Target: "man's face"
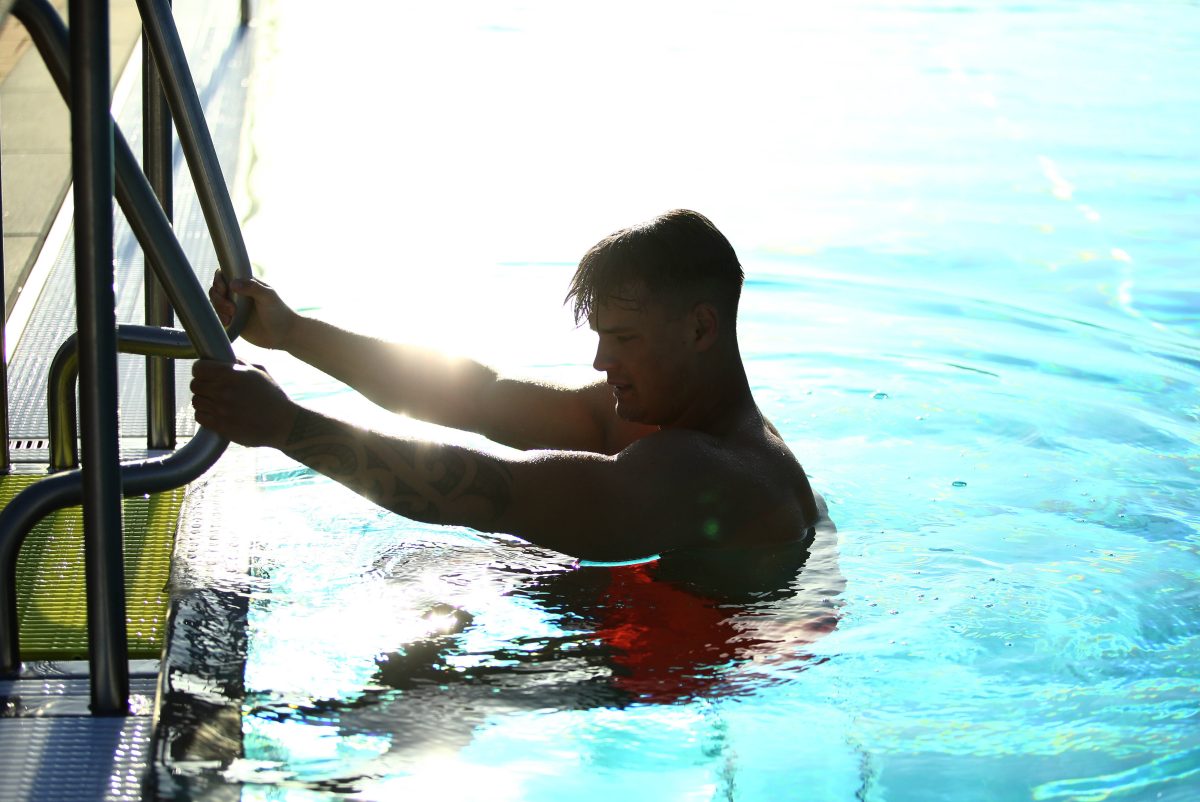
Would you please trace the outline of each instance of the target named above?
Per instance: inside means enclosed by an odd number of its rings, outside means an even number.
[[[688,344],[686,315],[673,314],[658,303],[637,299],[612,298],[596,307],[589,323],[599,336],[594,368],[605,373],[608,384],[612,387],[618,416],[628,421],[656,425],[668,425],[679,415],[688,397],[694,354]]]

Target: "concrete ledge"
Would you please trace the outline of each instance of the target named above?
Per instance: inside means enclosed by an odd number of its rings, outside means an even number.
[[[21,291],[70,184],[70,140],[68,111],[46,68],[20,23],[10,17],[0,29],[0,169],[3,212],[4,291],[6,319]],[[110,10],[112,86],[116,83],[142,30],[134,0],[112,0]],[[64,15],[66,0],[55,0],[52,4]]]

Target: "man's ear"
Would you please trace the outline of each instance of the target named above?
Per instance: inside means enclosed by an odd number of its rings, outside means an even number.
[[[693,343],[694,348],[698,351],[705,351],[712,347],[717,341],[720,329],[720,316],[716,308],[710,303],[703,302],[695,305],[691,316]]]

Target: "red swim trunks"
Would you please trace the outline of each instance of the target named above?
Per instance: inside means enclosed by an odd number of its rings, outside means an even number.
[[[653,576],[654,562],[610,568],[611,578],[600,605],[601,623],[597,633],[600,640],[612,650],[615,686],[645,702],[666,703],[685,700],[711,690],[720,678],[720,669],[754,644],[742,639],[732,619],[739,609],[724,608],[714,601],[664,581],[656,581]]]

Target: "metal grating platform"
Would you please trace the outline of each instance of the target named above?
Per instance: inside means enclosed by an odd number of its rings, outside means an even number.
[[[61,802],[68,800],[134,801],[140,799],[143,767],[150,748],[151,720],[147,717],[130,716],[107,718],[48,717],[8,719],[0,729],[0,798],[8,802]]]
[[[78,506],[59,511],[37,525],[26,540],[18,560],[17,573],[18,614],[22,659],[84,659],[88,652],[83,547],[82,512]],[[126,499],[123,506],[126,601],[129,651],[130,657],[159,657],[167,616],[167,586],[171,556],[183,495],[182,488],[147,497]],[[17,493],[41,477],[29,475],[0,476],[0,503],[5,504]]]

